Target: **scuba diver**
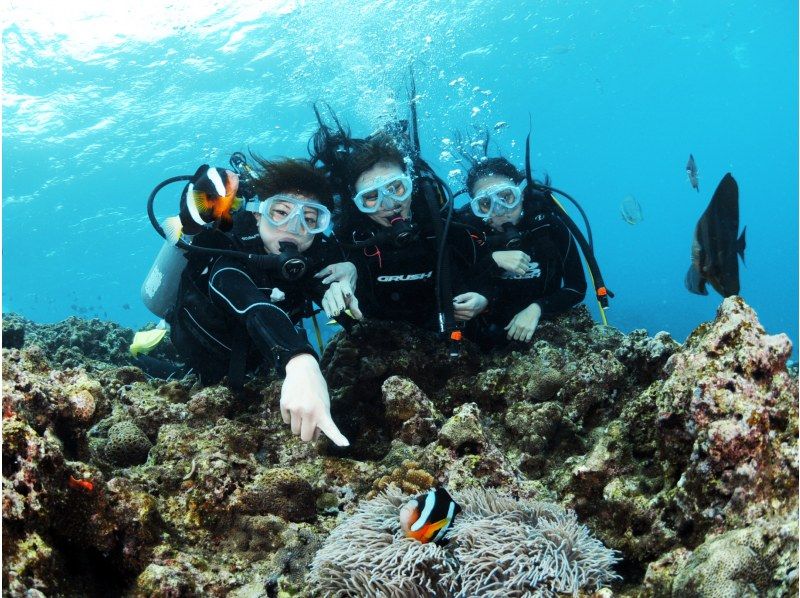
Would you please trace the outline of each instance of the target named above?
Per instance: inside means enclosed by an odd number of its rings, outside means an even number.
[[[392,123],[365,139],[354,139],[334,115],[335,128],[326,125],[315,107],[319,127],[308,144],[312,162],[322,164],[339,196],[339,208],[334,216],[334,235],[358,270],[358,286],[356,290],[364,316],[377,319],[405,321],[420,327],[437,331],[452,343],[451,354],[456,355],[461,323],[472,319],[486,307],[488,301],[479,288],[467,288],[466,277],[474,262],[476,252],[472,238],[466,230],[449,229],[452,192],[420,156],[415,120]]]
[[[312,300],[320,304],[329,316],[336,316],[346,309],[358,320],[362,315],[352,289],[355,285],[355,266],[342,262],[340,250],[323,234],[330,224],[332,201],[330,186],[323,172],[304,159],[266,160],[253,155],[258,167],[247,169],[247,184],[240,194],[248,199],[243,210],[233,211],[240,202],[236,172],[202,166],[193,177],[175,177],[158,185],[151,195],[148,210],[153,226],[167,241],[141,290],[147,306],[170,323],[172,343],[197,371],[203,384],[216,384],[227,374],[230,387],[241,388],[246,371],[253,370],[266,360],[285,378],[281,390],[280,408],[283,419],[304,442],[324,434],[339,446],[349,445],[331,418],[328,388],[300,320],[313,314]],[[190,179],[182,194],[180,216],[165,220],[162,229],[151,210],[154,196],[166,183]],[[160,284],[164,275],[153,278],[153,272],[175,272],[175,253],[169,249],[180,250],[183,262],[177,291],[171,298],[172,284]],[[172,306],[163,309],[173,296]],[[185,241],[192,234],[191,245]]]
[[[492,286],[489,308],[468,333],[482,346],[495,346],[503,344],[504,339],[530,342],[541,318],[562,313],[583,301],[587,286],[577,244],[566,226],[553,214],[536,208],[546,201],[541,190],[527,189],[525,175],[504,158],[490,158],[472,165],[467,176],[468,204],[457,211],[458,220],[480,230],[479,244],[481,256],[475,268],[475,275],[490,278]]]
[[[580,258],[581,253],[590,275],[603,324],[607,324],[605,311],[614,295],[605,285],[594,251],[591,229],[585,213],[578,202],[567,193],[551,186],[548,177],[543,183],[533,179],[531,167],[530,131],[526,139],[525,171],[521,172],[503,157],[487,158],[489,135],[487,131],[481,144],[484,154],[481,158],[471,155],[457,133],[461,154],[470,164],[465,192],[469,194],[469,203],[457,211],[458,224],[472,230],[481,253],[472,276],[491,282],[490,303],[486,312],[470,324],[469,335],[485,349],[500,346],[512,340],[530,342],[542,317],[550,317],[566,311],[584,300],[587,284]],[[556,199],[556,194],[570,200],[582,215],[587,233],[583,233]]]

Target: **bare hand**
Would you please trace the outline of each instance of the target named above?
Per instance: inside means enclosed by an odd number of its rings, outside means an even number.
[[[341,262],[333,264],[327,266],[314,275],[315,278],[322,278],[322,284],[329,284],[333,282],[345,282],[349,283],[351,289],[356,289],[357,273],[355,265],[350,262]]]
[[[360,312],[359,303],[349,283],[345,281],[334,281],[326,291],[321,302],[322,307],[328,317],[335,317],[340,315],[345,309],[349,309],[354,319],[359,320],[363,318],[363,314]]]
[[[466,321],[471,319],[482,312],[488,306],[488,300],[481,294],[474,292],[467,292],[454,297],[453,301],[455,321]]]
[[[506,271],[519,275],[523,275],[529,270],[531,257],[523,251],[515,250],[506,250],[504,251],[496,251],[492,253],[492,258],[499,267]],[[535,262],[533,266],[539,266]]]
[[[309,354],[301,354],[290,359],[286,366],[286,377],[281,388],[280,410],[284,423],[291,425],[292,434],[299,435],[302,442],[307,442],[318,437],[319,433],[323,433],[338,446],[349,446],[349,442],[339,430],[330,416],[330,401],[327,385],[316,360]]]
[[[542,312],[539,304],[534,303],[516,314],[505,328],[508,332],[507,337],[510,340],[517,340],[525,342],[530,342],[538,325]]]

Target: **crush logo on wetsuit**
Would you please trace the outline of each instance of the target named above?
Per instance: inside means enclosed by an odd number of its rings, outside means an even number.
[[[531,263],[528,268],[528,270],[525,274],[519,275],[510,272],[504,271],[500,276],[500,278],[505,279],[517,280],[522,279],[528,279],[537,278],[541,277],[541,270],[537,263]]]
[[[433,271],[428,271],[430,272],[424,273],[400,275],[393,275],[379,276],[377,279],[378,282],[402,282],[422,280],[427,279],[432,277]]]

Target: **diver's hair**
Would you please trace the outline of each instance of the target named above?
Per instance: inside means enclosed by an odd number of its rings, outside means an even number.
[[[472,166],[467,174],[466,187],[471,197],[473,193],[474,186],[479,179],[488,176],[497,175],[506,177],[510,179],[517,185],[526,178],[524,173],[518,169],[504,157],[496,157],[492,158],[488,158]]]
[[[311,163],[315,165],[319,163],[325,168],[329,170],[341,165],[342,156],[348,153],[352,145],[352,140],[349,126],[342,123],[327,103],[325,105],[335,125],[335,129],[327,124],[323,119],[316,102],[313,107],[319,127],[308,141],[307,148]]]
[[[330,209],[333,210],[333,200],[331,186],[322,169],[316,167],[309,161],[300,159],[284,158],[269,160],[251,153],[252,157],[258,166],[258,175],[253,182],[253,188],[261,200],[280,193],[295,193],[300,195],[312,197]]]
[[[392,137],[385,132],[381,131],[371,137],[355,145],[349,159],[349,176],[351,184],[354,190],[356,180],[366,171],[381,163],[393,164],[405,171],[407,170],[405,160]]]
[[[407,171],[406,163],[402,154],[392,138],[388,133],[381,131],[366,139],[350,139],[351,149],[344,162],[343,176],[345,184],[344,191],[341,195],[339,208],[334,215],[334,232],[338,237],[346,242],[350,241],[349,237],[355,230],[370,226],[370,218],[359,211],[352,200],[356,190],[356,182],[363,173],[379,164],[390,164],[397,165],[402,171]]]

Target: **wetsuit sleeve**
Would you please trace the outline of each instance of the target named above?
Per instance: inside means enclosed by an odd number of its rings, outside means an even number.
[[[587,285],[577,243],[567,229],[561,225],[561,233],[559,237],[559,252],[562,257],[562,284],[560,288],[552,293],[535,301],[541,306],[542,316],[547,317],[563,312],[584,300]]]
[[[281,375],[285,375],[285,364],[293,357],[299,354],[309,354],[316,357],[315,353],[302,332],[296,328],[286,312],[270,302],[265,293],[259,288],[239,261],[221,258],[214,263],[209,278],[209,295],[213,303],[244,325],[249,335],[259,350],[266,358],[271,359]]]

